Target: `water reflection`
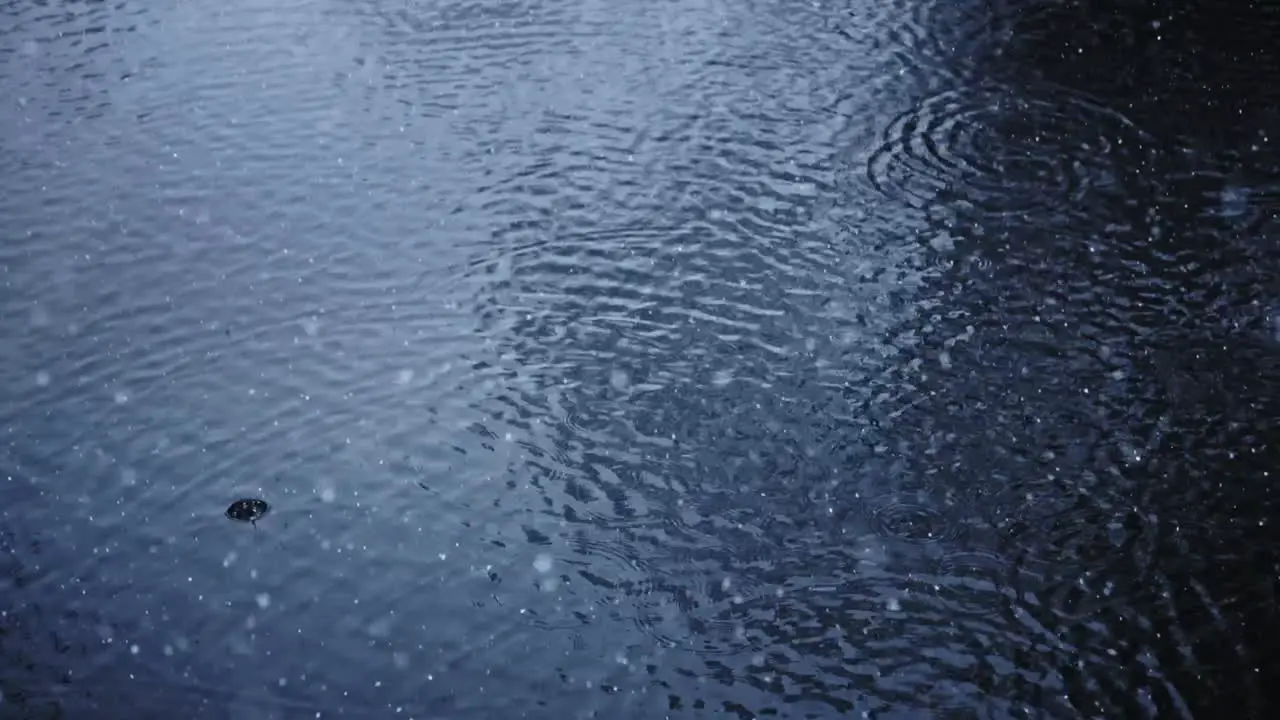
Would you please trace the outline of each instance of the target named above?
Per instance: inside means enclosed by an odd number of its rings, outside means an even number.
[[[1263,161],[1184,142],[1149,113],[1021,59],[1040,14],[979,4],[672,3],[260,3],[244,0],[208,13],[195,6],[8,6],[1,74],[22,88],[22,103],[4,106],[4,248],[4,426],[6,617],[4,696],[29,714],[120,714],[135,697],[198,717],[659,715],[713,711],[754,716],[1191,715],[1227,696],[1260,710],[1265,686],[1246,674],[1266,652],[1249,627],[1273,627],[1274,590],[1255,574],[1274,565],[1266,481],[1275,457],[1277,359],[1274,183]],[[252,529],[224,519],[236,497],[264,497],[273,510]]]

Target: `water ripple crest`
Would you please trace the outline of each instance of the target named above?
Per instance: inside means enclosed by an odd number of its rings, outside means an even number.
[[[877,191],[920,210],[935,205],[969,208],[986,215],[1011,216],[1032,213],[1052,215],[1086,202],[1094,193],[1112,190],[1124,182],[1124,176],[1139,169],[1145,135],[1124,115],[1082,95],[1054,87],[1016,88],[988,82],[974,87],[948,89],[929,96],[888,124],[879,143],[865,159],[866,178]]]

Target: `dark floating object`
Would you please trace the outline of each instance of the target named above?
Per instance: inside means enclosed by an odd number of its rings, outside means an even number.
[[[265,500],[254,498],[238,499],[228,507],[225,514],[230,519],[242,522],[248,522],[254,524],[269,512],[270,506]]]

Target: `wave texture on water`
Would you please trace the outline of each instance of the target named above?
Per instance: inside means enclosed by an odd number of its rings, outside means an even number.
[[[1251,710],[1264,706],[1261,666],[1274,590],[1250,573],[1274,560],[1273,514],[1277,366],[1274,182],[1239,169],[1247,154],[1210,154],[1149,130],[1140,114],[1013,62],[1036,10],[995,3],[678,0],[674,2],[233,0],[214,9],[185,3],[9,3],[0,8],[0,78],[16,95],[0,103],[0,382],[3,586],[0,697],[34,718],[164,708],[200,717],[654,715],[722,711],[742,716],[1189,716],[1230,696]],[[273,511],[250,527],[222,515],[237,497],[264,497]]]

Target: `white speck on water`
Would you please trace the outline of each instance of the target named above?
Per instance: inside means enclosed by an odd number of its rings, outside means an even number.
[[[45,387],[49,385],[51,381],[51,376],[49,372],[42,370],[36,373],[35,381],[38,387]]]
[[[127,467],[121,470],[121,481],[124,487],[132,487],[137,485],[138,479],[137,471]]]
[[[623,651],[620,650],[615,653],[614,659],[616,664],[623,665],[629,665],[629,660],[626,655]]]
[[[140,651],[139,645],[135,644],[131,644],[130,649],[130,653],[133,655],[138,655]]]
[[[319,489],[319,496],[322,502],[327,503],[325,504],[332,503],[336,500],[336,489],[331,486],[326,486]]]
[[[550,554],[543,553],[536,556],[533,562],[534,569],[541,573],[547,573],[551,571],[554,564],[554,560]]]
[[[725,575],[720,584],[721,591],[728,592],[732,584],[731,578]]]
[[[258,607],[265,610],[271,605],[271,599],[269,594],[264,592],[256,595],[255,599]]]
[[[304,331],[309,337],[314,337],[318,334],[320,327],[320,321],[315,316],[304,319],[301,323]]]
[[[129,397],[127,393],[123,391],[117,391],[114,395],[114,403],[122,405],[129,401]]]
[[[893,612],[897,612],[901,610],[901,604],[899,599],[895,597],[891,597],[886,600],[885,606],[888,611]]]
[[[415,374],[412,369],[402,369],[397,373],[396,380],[397,384],[402,385],[406,385],[412,382]]]
[[[610,385],[616,390],[622,391],[627,389],[630,384],[630,377],[626,371],[619,369],[613,369],[610,374]]]
[[[1143,453],[1137,448],[1124,440],[1119,443],[1119,449],[1122,455],[1123,461],[1128,465],[1135,465],[1143,461]]]

